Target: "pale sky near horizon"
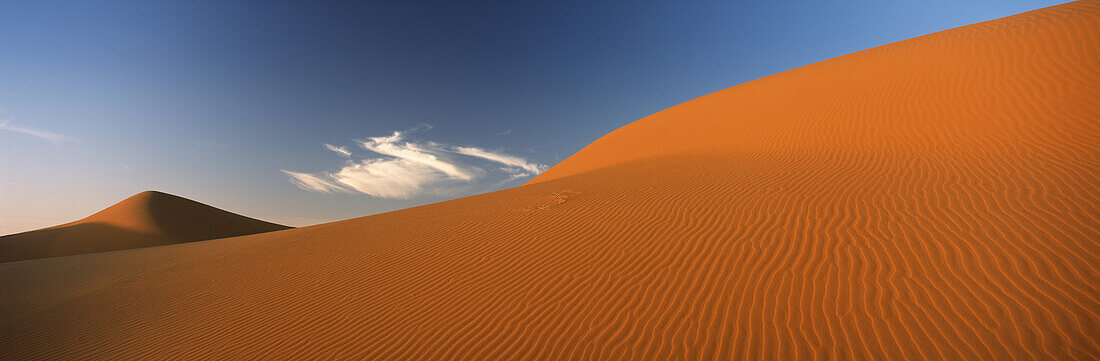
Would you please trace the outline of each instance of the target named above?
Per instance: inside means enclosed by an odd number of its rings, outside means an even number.
[[[1066,2],[1013,0],[853,1],[651,1],[593,4],[584,1],[451,3],[400,1],[350,5],[341,2],[109,1],[13,1],[0,2],[0,236],[77,220],[144,190],[164,191],[252,217],[295,226],[352,218],[517,186],[613,129],[684,101],[777,72],[900,40]]]

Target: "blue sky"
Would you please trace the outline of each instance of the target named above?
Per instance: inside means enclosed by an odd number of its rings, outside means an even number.
[[[609,131],[678,103],[750,80],[855,51],[937,31],[1053,5],[1064,1],[997,0],[951,1],[651,1],[605,2],[572,1],[428,2],[402,1],[349,4],[345,2],[117,1],[8,1],[0,2],[0,235],[76,220],[140,191],[155,189],[179,195],[254,217],[299,226],[372,214],[520,185],[536,172],[553,165]]]

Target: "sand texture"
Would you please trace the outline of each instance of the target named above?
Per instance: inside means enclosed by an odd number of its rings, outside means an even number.
[[[138,248],[221,238],[287,229],[288,227],[251,218],[232,213],[180,197],[156,191],[148,191],[133,196],[119,203],[81,220],[49,228],[9,235],[0,237],[0,262],[4,262]]]
[[[937,33],[847,55],[746,83],[681,104],[618,129],[521,187],[377,215],[292,230],[160,247],[0,264],[1,360],[140,359],[608,360],[1100,360],[1100,1],[1057,6]]]

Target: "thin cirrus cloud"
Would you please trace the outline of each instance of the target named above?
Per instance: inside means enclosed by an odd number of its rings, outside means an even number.
[[[338,185],[322,177],[307,173],[289,171],[285,170],[280,170],[289,177],[290,181],[297,186],[302,189],[325,193],[344,192],[347,190]]]
[[[350,151],[347,150],[346,147],[340,147],[329,144],[324,144],[324,147],[329,150],[337,153],[341,155],[346,158],[349,158],[351,155]]]
[[[453,147],[456,153],[479,158],[499,163],[505,165],[505,170],[509,172],[515,178],[532,175],[538,175],[543,169],[542,165],[529,163],[525,160],[521,158],[512,156],[506,154],[487,151],[476,147]],[[514,170],[523,170],[523,172],[517,172]]]
[[[515,179],[539,174],[548,167],[530,162],[522,158],[498,152],[489,151],[476,147],[450,146],[433,142],[418,142],[407,139],[403,132],[394,132],[391,136],[372,137],[356,141],[362,149],[382,156],[359,159],[353,159],[353,153],[348,148],[325,144],[325,148],[347,159],[344,166],[334,172],[308,173],[282,170],[293,184],[304,190],[323,193],[360,193],[381,198],[404,199],[423,194],[439,193],[443,189],[464,185],[472,185],[492,178]],[[479,167],[477,163],[495,164],[487,168]]]
[[[65,142],[73,140],[72,137],[36,129],[21,127],[10,124],[10,121],[6,120],[2,120],[0,123],[0,130],[4,130],[36,137],[50,142],[56,145]]]

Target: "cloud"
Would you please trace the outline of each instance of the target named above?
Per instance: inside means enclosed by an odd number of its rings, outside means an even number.
[[[336,182],[358,192],[381,198],[408,198],[415,194],[423,192],[425,186],[445,180],[446,176],[433,171],[432,168],[413,162],[399,159],[395,160],[372,159],[349,165],[330,176]]]
[[[505,169],[517,168],[527,172],[520,172],[510,171],[513,175],[520,174],[517,178],[521,176],[538,174],[545,170],[546,167],[542,165],[528,162],[522,158],[516,157],[501,153],[488,151],[474,147],[454,147],[455,151],[460,154],[476,157],[503,164],[510,167]]]
[[[342,187],[322,177],[311,174],[284,170],[280,170],[285,174],[289,176],[292,183],[304,190],[327,193],[346,191]]]
[[[34,129],[15,126],[10,124],[10,121],[6,120],[0,120],[0,129],[32,136],[46,140],[56,145],[65,142],[73,140],[72,137],[67,136],[46,131]]]
[[[344,166],[334,172],[306,173],[282,170],[293,184],[304,190],[325,193],[360,193],[381,198],[405,199],[418,195],[444,192],[487,184],[496,187],[516,179],[541,173],[547,167],[501,152],[493,152],[475,147],[456,147],[429,141],[419,142],[407,139],[406,133],[431,129],[430,125],[422,125],[404,132],[395,132],[387,136],[371,137],[356,141],[361,148],[380,156],[352,160],[353,152],[344,147],[325,144],[325,148],[339,154],[347,160]],[[498,166],[486,168],[479,167],[477,163],[491,164],[495,162]],[[494,183],[492,177],[502,181]]]
[[[415,164],[437,170],[452,178],[464,180],[470,180],[472,176],[461,170],[456,165],[440,160],[434,155],[429,153],[429,149],[410,142],[398,143],[402,140],[402,136],[400,132],[394,132],[392,136],[370,138],[364,141],[359,141],[360,145],[365,149],[384,155],[390,156],[405,161],[410,164]],[[429,143],[429,146],[436,146],[436,143]]]
[[[330,144],[324,144],[324,147],[327,149],[337,153],[341,155],[346,158],[350,157],[351,153],[344,147],[340,147],[334,146]]]
[[[408,129],[404,132],[408,133],[412,133],[431,130],[435,128],[431,124],[423,123],[418,124],[418,125]]]

